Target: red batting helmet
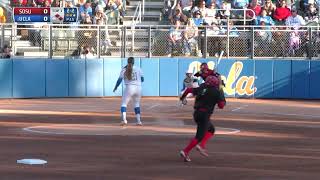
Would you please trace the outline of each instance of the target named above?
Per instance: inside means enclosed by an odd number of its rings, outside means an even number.
[[[203,63],[200,65],[200,69],[201,71],[209,69],[207,63]]]
[[[219,79],[215,76],[211,76],[211,75],[207,77],[205,81],[205,84],[210,85],[208,86],[219,87]]]

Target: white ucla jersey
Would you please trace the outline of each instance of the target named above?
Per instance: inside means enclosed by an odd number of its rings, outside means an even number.
[[[120,77],[124,79],[125,86],[126,85],[136,85],[141,86],[141,77],[143,77],[143,73],[141,69],[137,67],[133,66],[132,74],[132,78],[131,80],[127,79],[127,77],[125,75],[126,67],[123,68],[120,74]]]

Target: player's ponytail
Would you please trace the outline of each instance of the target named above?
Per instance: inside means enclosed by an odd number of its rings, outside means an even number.
[[[132,73],[133,69],[134,59],[133,57],[129,57],[128,60],[128,64],[126,70],[125,75],[128,80],[132,80]]]

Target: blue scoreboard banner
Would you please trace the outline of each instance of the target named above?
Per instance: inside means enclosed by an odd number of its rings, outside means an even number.
[[[59,7],[45,8],[36,8],[20,7],[16,7],[18,8],[14,8],[14,21],[17,23],[26,23],[31,22],[29,23],[38,22],[42,22],[58,24],[62,24],[76,22],[78,21],[78,17],[79,13],[77,8],[63,8]]]

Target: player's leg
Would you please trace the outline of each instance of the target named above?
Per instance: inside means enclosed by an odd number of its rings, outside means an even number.
[[[196,148],[202,155],[207,157],[209,156],[207,151],[205,147],[206,145],[206,144],[210,138],[214,136],[215,130],[215,128],[211,122],[209,118],[208,120],[208,124],[207,128],[208,127],[207,131],[206,131],[204,136],[200,143],[196,146]]]
[[[124,93],[122,97],[121,110],[122,120],[122,124],[125,125],[127,124],[126,114],[127,110],[127,106],[131,98],[131,86],[129,85],[127,86],[126,87]]]
[[[207,129],[207,123],[205,121],[206,117],[208,113],[204,112],[196,111],[194,113],[194,120],[196,121],[197,125],[197,129],[196,136],[193,138],[191,140],[187,146],[183,149],[183,151],[187,156],[191,150],[201,141],[204,136]]]
[[[135,89],[135,94],[133,96],[134,109],[136,117],[136,121],[137,125],[142,125],[141,118],[141,110],[140,106],[141,96],[141,86],[136,86]]]

